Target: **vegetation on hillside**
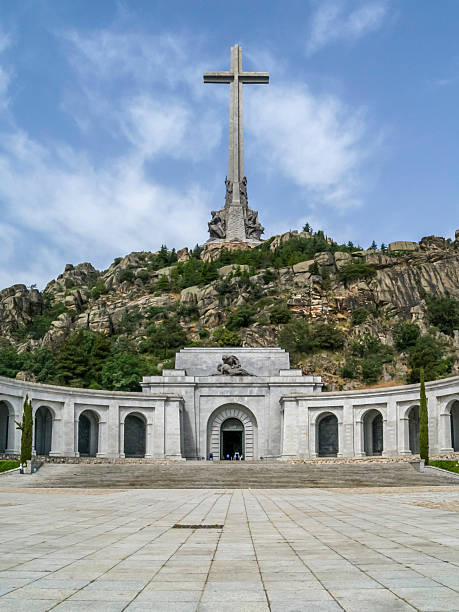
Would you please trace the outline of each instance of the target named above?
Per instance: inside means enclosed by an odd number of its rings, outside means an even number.
[[[39,382],[92,388],[139,391],[142,376],[159,374],[162,367],[172,367],[175,353],[184,346],[202,344],[209,346],[240,346],[247,342],[247,333],[255,329],[262,337],[265,329],[270,339],[289,351],[293,364],[303,364],[315,356],[322,355],[336,366],[337,378],[371,385],[380,381],[387,371],[402,362],[407,365],[406,382],[419,382],[422,367],[427,381],[447,375],[453,370],[452,338],[459,325],[459,301],[449,296],[423,293],[425,318],[430,328],[412,321],[408,312],[388,313],[375,302],[355,303],[346,317],[321,316],[313,318],[290,303],[293,287],[289,291],[281,290],[279,280],[282,270],[303,261],[311,261],[317,253],[354,253],[361,249],[350,243],[341,246],[329,240],[320,230],[309,237],[295,235],[274,247],[272,238],[256,248],[237,251],[221,250],[215,261],[201,260],[202,247],[195,246],[188,261],[178,262],[177,253],[163,246],[158,253],[136,253],[137,268],[121,267],[122,258],[116,259],[108,271],[128,294],[130,287],[140,287],[141,294],[170,298],[144,310],[130,306],[110,333],[99,333],[80,326],[51,348],[41,342],[55,321],[66,312],[70,321],[75,320],[76,311],[45,292],[43,311],[14,332],[11,343],[4,339],[0,341],[0,375],[14,377],[20,372]],[[358,256],[340,258],[350,262],[330,274],[320,257],[308,267],[324,293],[331,293],[334,286],[346,289],[354,282],[372,282],[378,270]],[[189,287],[210,285],[218,306],[211,322],[194,301],[183,302],[178,299],[180,291]],[[109,299],[115,290],[99,275],[84,290],[90,303]],[[230,264],[234,266],[233,272],[220,276],[219,269]],[[76,289],[71,281],[66,281],[66,294]],[[27,349],[17,352],[21,342]]]

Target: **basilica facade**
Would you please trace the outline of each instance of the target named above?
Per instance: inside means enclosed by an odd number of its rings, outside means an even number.
[[[39,456],[62,457],[138,458],[180,460],[241,458],[245,460],[329,457],[402,456],[416,455],[419,451],[419,385],[412,385],[338,392],[324,392],[320,376],[303,376],[301,370],[290,369],[289,354],[279,348],[185,348],[176,355],[175,369],[162,371],[162,376],[145,377],[142,382],[142,393],[116,392],[60,387],[0,378],[0,455],[18,455],[20,448],[20,433],[15,422],[21,420],[25,395],[32,400],[34,424],[34,453]],[[431,456],[459,452],[459,376],[426,383],[429,418],[429,439]]]

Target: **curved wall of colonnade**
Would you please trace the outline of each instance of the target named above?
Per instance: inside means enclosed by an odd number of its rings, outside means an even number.
[[[172,393],[129,393],[70,388],[31,383],[0,377],[0,454],[18,454],[20,447],[20,432],[14,423],[22,419],[23,405],[26,393],[32,401],[34,424],[34,449],[37,455],[72,457],[84,456],[111,457],[138,457],[179,459],[186,456],[184,438],[188,433],[187,423],[191,418],[179,387]],[[419,385],[413,385],[343,392],[303,393],[297,384],[293,393],[286,393],[280,399],[271,419],[275,426],[268,433],[259,398],[246,393],[242,405],[240,396],[225,395],[224,405],[238,404],[243,413],[253,415],[244,426],[244,443],[247,447],[246,459],[255,459],[268,445],[263,439],[278,431],[278,440],[270,443],[280,451],[273,454],[283,458],[330,456],[359,457],[371,455],[404,456],[418,453],[419,403]],[[426,383],[428,401],[430,450],[432,455],[444,455],[459,452],[459,376]],[[207,456],[210,450],[218,456],[220,435],[220,405],[216,405],[202,432],[204,443],[195,442],[198,456]],[[231,381],[227,387],[231,392]]]

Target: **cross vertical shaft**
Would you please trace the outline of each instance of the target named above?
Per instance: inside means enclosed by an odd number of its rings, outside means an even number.
[[[247,72],[242,71],[242,49],[238,44],[231,47],[229,72],[208,72],[204,74],[204,83],[225,83],[230,85],[229,132],[228,157],[228,173],[226,183],[225,219],[214,215],[213,228],[209,225],[212,239],[212,232],[217,235],[225,234],[217,237],[229,239],[236,238],[244,240],[248,237],[248,230],[247,226],[248,210],[246,188],[246,181],[244,173],[243,122],[242,104],[243,84],[255,83],[269,83],[269,73]],[[261,226],[256,219],[257,226],[252,229],[256,233]],[[218,223],[214,221],[217,217],[219,219]],[[253,216],[251,223],[255,223]]]

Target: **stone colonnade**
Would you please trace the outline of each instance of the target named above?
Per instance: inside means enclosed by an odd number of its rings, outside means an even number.
[[[419,384],[386,388],[339,392],[326,392],[318,394],[307,394],[295,393],[281,397],[282,425],[281,457],[287,459],[296,457],[313,458],[320,456],[361,457],[370,455],[403,456],[418,453],[419,403]],[[426,393],[428,402],[429,436],[430,454],[435,455],[459,452],[459,376],[426,383]]]
[[[113,392],[70,388],[30,383],[0,377],[0,454],[19,454],[21,432],[16,427],[15,421],[21,421],[26,393],[32,402],[34,423],[33,432],[33,450],[38,455],[77,457],[81,455],[111,458],[124,457],[126,448],[131,456],[143,456],[149,458],[181,459],[181,424],[183,400],[178,396],[157,394]]]

